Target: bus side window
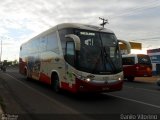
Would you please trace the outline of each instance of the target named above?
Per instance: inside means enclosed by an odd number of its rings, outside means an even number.
[[[59,52],[58,41],[56,33],[50,33],[52,34],[48,34],[48,40],[47,47],[47,51],[52,51],[58,54]]]
[[[126,58],[122,58],[122,64],[125,65],[134,65],[135,64],[134,61],[134,57],[130,57]]]
[[[75,66],[75,45],[73,41],[67,41],[66,44],[66,51],[65,58],[67,62],[73,66]]]

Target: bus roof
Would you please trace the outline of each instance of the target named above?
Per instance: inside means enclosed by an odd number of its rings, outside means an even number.
[[[108,29],[97,26],[85,24],[75,23],[63,23],[58,25],[56,26],[58,26],[58,30],[66,28],[72,28],[83,29],[87,30],[98,31],[110,33],[112,33],[114,32]]]
[[[32,38],[26,42],[21,45],[21,46],[25,44],[26,43],[31,40],[39,37],[45,35],[54,31],[60,30],[66,28],[74,28],[88,30],[95,31],[99,31],[109,33],[114,33],[114,32],[108,29],[92,25],[85,24],[75,23],[61,23],[63,24],[59,24],[43,32]]]

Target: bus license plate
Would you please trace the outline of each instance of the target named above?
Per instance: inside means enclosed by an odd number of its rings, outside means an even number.
[[[110,78],[107,77],[103,77],[103,80],[108,80]]]

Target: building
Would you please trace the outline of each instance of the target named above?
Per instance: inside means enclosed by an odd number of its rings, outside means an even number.
[[[156,48],[158,49],[151,49],[147,50],[147,55],[149,55],[152,63],[152,67],[153,75],[160,75],[160,48]]]
[[[131,46],[131,49],[142,50],[142,43],[133,42],[129,42]],[[127,50],[125,49],[127,49],[125,44],[120,43],[119,46],[121,50],[121,54],[124,55],[122,54],[127,54]]]

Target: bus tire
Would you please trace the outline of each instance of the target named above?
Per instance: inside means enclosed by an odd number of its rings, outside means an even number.
[[[57,93],[61,92],[60,91],[59,77],[58,77],[57,73],[52,73],[51,80],[51,86],[53,90]]]
[[[134,81],[135,77],[134,76],[130,76],[126,78],[128,79],[127,80],[131,82]]]
[[[24,75],[27,76],[27,69],[25,67],[24,71]]]

